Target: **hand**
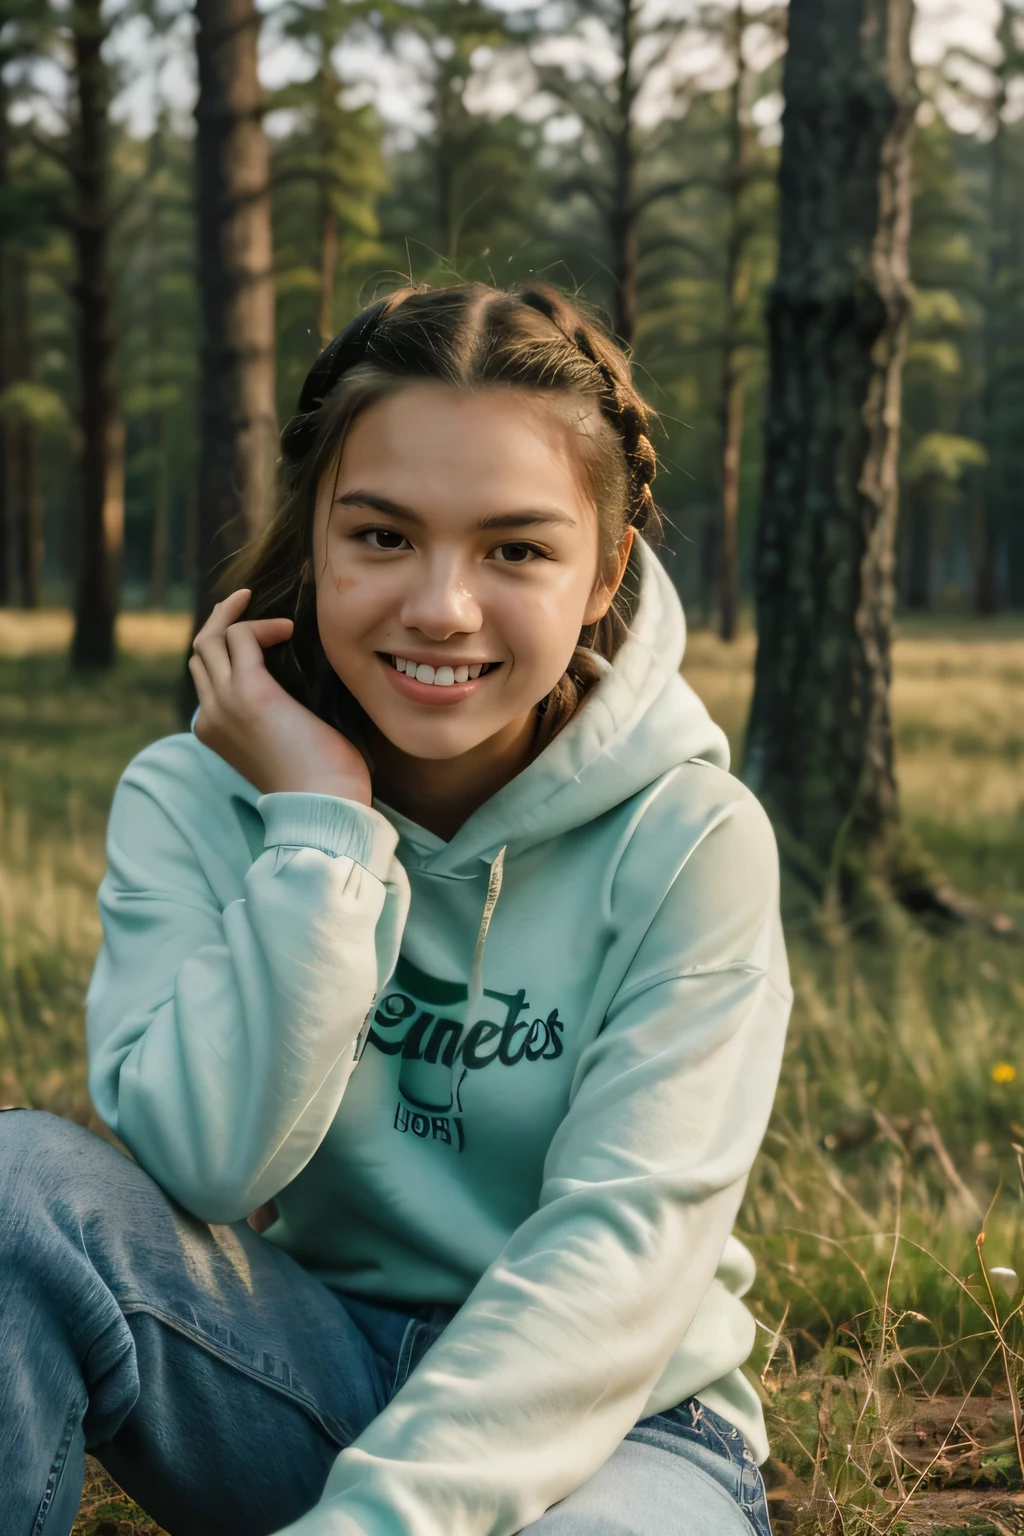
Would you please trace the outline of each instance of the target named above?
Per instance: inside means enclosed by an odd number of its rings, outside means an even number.
[[[218,604],[194,640],[189,665],[201,706],[194,731],[200,741],[220,755],[262,793],[293,791],[327,794],[371,805],[370,770],[352,742],[293,698],[268,672],[262,651],[291,637],[293,620],[279,617],[239,623],[251,596],[251,589],[240,589]]]

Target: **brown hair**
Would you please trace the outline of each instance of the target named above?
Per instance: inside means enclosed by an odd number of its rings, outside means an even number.
[[[314,584],[308,581],[317,486],[337,459],[347,429],[359,413],[394,390],[417,381],[437,381],[464,390],[503,386],[553,394],[553,400],[587,403],[594,423],[578,421],[581,456],[596,507],[603,548],[617,546],[629,526],[649,534],[658,524],[651,488],[657,463],[649,435],[651,416],[634,387],[626,357],[604,332],[552,287],[529,283],[502,291],[477,282],[440,288],[410,285],[365,308],[320,354],[306,378],[295,415],[281,433],[280,504],[270,523],[234,560],[219,585],[222,594],[245,585],[253,590],[245,619],[287,615],[295,620],[292,639],[266,652],[267,669],[294,696],[331,724],[348,731],[359,724],[353,702],[326,659],[317,627]],[[584,629],[565,675],[541,705],[546,739],[568,721],[599,672],[594,655],[611,660],[625,635],[635,597],[635,571],[629,570],[605,618]]]

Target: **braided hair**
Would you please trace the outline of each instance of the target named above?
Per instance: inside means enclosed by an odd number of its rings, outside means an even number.
[[[649,537],[659,526],[652,490],[657,461],[650,437],[652,415],[634,387],[627,358],[601,328],[551,286],[531,282],[500,290],[477,282],[434,289],[424,285],[401,288],[365,308],[319,355],[305,380],[295,414],[281,433],[280,504],[268,527],[236,557],[220,584],[224,593],[244,585],[253,590],[246,618],[287,614],[295,619],[292,639],[266,652],[267,667],[287,690],[326,720],[347,732],[359,729],[358,709],[328,664],[319,639],[311,571],[314,508],[320,479],[337,463],[348,427],[369,405],[414,382],[437,381],[463,391],[505,386],[550,394],[553,406],[574,405],[581,456],[597,512],[602,549],[615,548],[630,527]],[[564,676],[541,706],[540,737],[548,740],[571,716],[602,671],[599,657],[610,662],[626,633],[636,595],[636,573],[632,560],[606,616],[584,630]],[[581,402],[591,407],[585,424],[577,407]]]

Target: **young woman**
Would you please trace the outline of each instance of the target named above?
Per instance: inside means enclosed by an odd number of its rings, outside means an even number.
[[[730,1231],[770,1110],[790,1004],[772,831],[753,797],[728,773],[725,740],[679,675],[685,624],[672,586],[642,537],[653,515],[648,419],[619,350],[550,289],[402,290],[362,313],[317,360],[282,440],[283,504],[196,640],[191,665],[200,703],[190,733],[158,741],[129,764],[114,799],[100,903],[105,937],[87,1003],[95,1107],[134,1156],[43,1113],[1,1115],[0,1499],[6,1536],[67,1536],[78,1504],[86,1448],[175,1536],[624,1536],[769,1536],[759,1463],[767,1452],[758,1397],[741,1370],[755,1332],[742,1301],[753,1265]]]

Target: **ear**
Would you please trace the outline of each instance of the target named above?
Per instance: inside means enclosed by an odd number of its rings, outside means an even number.
[[[583,620],[584,626],[595,623],[604,617],[611,605],[625,573],[635,537],[635,529],[630,525],[621,540],[608,554],[603,562],[585,611]]]

